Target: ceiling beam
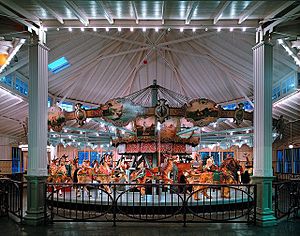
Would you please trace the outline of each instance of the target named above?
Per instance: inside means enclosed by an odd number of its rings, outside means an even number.
[[[225,9],[230,5],[232,1],[221,1],[219,5],[216,12],[214,14],[212,18],[213,18],[213,23],[216,24],[218,22],[222,15]]]
[[[27,63],[28,65],[28,59],[24,59],[24,60],[17,62],[19,63],[13,64],[15,65],[11,67],[4,72],[0,74],[0,79],[12,73],[22,67],[26,65]]]
[[[136,5],[134,1],[130,1],[131,6],[133,11],[136,23],[137,25],[139,22],[138,14],[137,10]]]
[[[164,1],[162,2],[161,15],[161,24],[164,24],[165,20],[165,16],[166,4],[168,2]]]
[[[79,20],[79,21],[85,26],[89,25],[89,20],[87,16],[85,14],[78,6],[73,0],[65,0],[65,1],[67,5],[67,6]]]
[[[50,12],[50,14],[56,18],[58,22],[59,21],[62,24],[64,24],[63,18],[58,14],[44,2],[41,0],[34,0],[38,6],[39,5],[42,9],[43,8],[49,12]]]
[[[300,5],[298,5],[298,6],[294,8],[290,11],[288,12],[283,16],[282,16],[263,29],[264,36],[267,32],[272,33],[274,28],[275,27],[280,24],[286,21],[291,20],[298,17],[298,15],[294,16],[294,15],[300,11]]]
[[[125,28],[132,28],[140,29],[144,27],[149,28],[156,29],[154,28],[166,29],[171,28],[171,30],[174,30],[182,28],[186,30],[199,29],[206,29],[204,28],[213,29],[217,29],[221,26],[224,30],[228,30],[231,28],[235,28],[236,30],[244,28],[247,28],[247,32],[251,29],[256,29],[259,25],[259,20],[255,19],[250,19],[242,23],[241,25],[237,24],[237,20],[220,20],[213,26],[213,19],[203,20],[194,20],[188,25],[185,24],[185,21],[179,20],[168,20],[164,19],[164,25],[161,19],[157,20],[143,20],[139,19],[139,25],[133,27],[135,24],[135,20],[114,20],[114,24],[113,26],[103,19],[94,19],[90,21],[88,28],[94,28],[92,27],[100,28],[106,28],[117,29],[118,27]],[[77,20],[70,20],[64,19],[64,25],[62,26],[57,20],[49,19],[50,20],[44,19],[43,22],[43,26],[49,30],[51,28],[55,30],[58,28],[62,29],[70,27],[75,28],[79,28],[83,25]]]
[[[266,2],[264,1],[256,1],[258,2],[254,2],[254,4],[248,9],[243,12],[242,13],[239,17],[238,25],[239,24],[240,24],[246,20],[253,12],[263,4]]]
[[[14,13],[15,12],[11,10],[0,4],[0,11],[1,11],[5,14],[11,19],[20,23],[28,27],[28,31],[31,32],[33,31],[31,30],[33,30],[38,33],[38,29],[37,26],[34,25],[30,22]]]
[[[104,12],[104,16],[107,20],[109,23],[110,24],[114,24],[114,20],[113,18],[107,9],[107,8],[104,2],[102,1],[97,1],[98,5],[101,7]]]
[[[274,17],[281,12],[294,3],[296,1],[286,1],[285,3],[278,8],[277,8],[271,12],[266,16],[262,22],[263,23],[267,22],[271,20],[273,20]]]
[[[197,7],[199,3],[198,1],[193,1],[191,4],[190,9],[189,9],[186,17],[185,24],[190,24],[190,22],[194,12]]]

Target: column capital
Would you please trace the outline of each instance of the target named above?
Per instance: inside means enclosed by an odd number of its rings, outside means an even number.
[[[34,46],[38,46],[37,45],[48,51],[49,51],[49,49],[45,44],[45,42],[46,34],[44,30],[39,30],[39,34],[38,36],[34,30],[30,35],[29,44],[30,47]]]
[[[254,50],[264,45],[267,46],[271,46],[272,47],[275,45],[269,40],[264,40],[258,43],[253,47],[252,46],[252,50]]]

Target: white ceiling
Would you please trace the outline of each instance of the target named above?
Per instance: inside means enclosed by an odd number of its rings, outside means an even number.
[[[196,2],[180,1],[174,2],[164,1],[108,1],[103,5],[99,5],[99,1],[45,1],[35,0],[14,1],[0,0],[0,14],[4,7],[10,6],[18,13],[24,15],[35,23],[41,24],[48,26],[47,39],[47,45],[50,49],[49,54],[49,63],[65,55],[72,66],[56,74],[49,73],[49,93],[55,96],[97,104],[103,103],[114,97],[124,96],[150,85],[155,78],[159,85],[192,98],[205,97],[220,103],[242,98],[246,96],[251,98],[253,94],[252,48],[255,44],[255,28],[249,27],[245,33],[239,28],[235,28],[231,33],[227,27],[218,32],[214,26],[229,24],[228,19],[232,26],[247,26],[254,21],[257,27],[259,21],[274,15],[278,9],[292,7],[293,2],[277,1],[270,4],[266,2],[255,1],[229,1],[221,13],[224,2],[218,1],[206,1]],[[0,134],[15,136],[22,136],[22,122],[28,114],[26,102],[13,101],[0,93]],[[282,47],[275,43],[274,48],[274,83],[292,71],[297,69],[295,63]],[[101,27],[95,33],[91,28],[82,33],[78,27],[71,32],[64,26],[83,25],[80,20],[83,16],[89,20],[90,26],[94,25],[109,26],[107,18],[111,17],[114,21],[113,28],[108,33]],[[133,21],[134,27],[141,27],[146,25],[148,21],[162,28],[157,32],[153,29],[147,29],[145,33],[140,29],[135,29],[133,33],[127,28],[119,32],[116,27],[129,22]],[[17,55],[20,61],[28,60],[28,46],[24,45]],[[168,21],[186,28],[182,33],[177,26],[168,31]],[[82,12],[80,17],[76,16],[74,9],[70,8],[74,2]],[[28,64],[17,70],[28,78]],[[192,12],[190,24],[186,26],[185,22]],[[222,128],[228,128],[234,124],[223,124]],[[278,108],[274,114],[276,118],[281,112]],[[294,119],[298,114],[286,114]],[[197,26],[196,33],[191,30],[192,26]],[[286,108],[284,112],[296,112]],[[139,25],[135,24],[135,20],[139,20]],[[63,20],[64,25],[60,24],[59,20]],[[241,25],[236,22],[244,20]],[[205,20],[207,25],[201,26]],[[58,32],[55,27],[61,28]],[[216,25],[212,23],[217,19]]]

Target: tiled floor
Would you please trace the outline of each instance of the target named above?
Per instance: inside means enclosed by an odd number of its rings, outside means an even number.
[[[249,235],[262,236],[276,235],[285,236],[300,236],[300,219],[293,222],[288,222],[284,220],[278,224],[278,226],[263,228],[256,226],[252,226],[244,224],[191,224],[184,228],[181,224],[145,224],[141,223],[135,224],[119,224],[115,227],[107,223],[54,223],[56,224],[46,226],[42,225],[35,227],[15,224],[14,222],[5,217],[0,219],[0,235],[3,236],[26,235],[33,236],[35,235],[40,236],[53,235],[57,236],[62,235],[86,235],[90,236],[94,235],[109,236],[115,235],[126,236],[140,236],[144,235],[157,236],[166,236],[170,235],[179,236],[183,235],[216,236],[214,235],[227,236]]]

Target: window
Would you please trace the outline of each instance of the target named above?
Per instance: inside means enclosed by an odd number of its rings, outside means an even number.
[[[89,160],[89,153],[87,150],[86,152],[82,151],[78,151],[78,164],[81,165],[82,165],[82,164],[84,160]]]
[[[91,167],[93,163],[93,161],[98,160],[96,161],[100,162],[100,154],[97,152],[90,152],[90,157]]]
[[[246,101],[245,103],[244,101],[244,109],[247,110],[253,110],[253,106],[249,103],[251,102]]]
[[[28,96],[28,82],[25,82],[20,79],[17,77],[16,76],[15,86],[15,90],[22,94],[26,96]]]
[[[48,97],[48,108],[50,108],[52,104],[52,98],[50,97]]]
[[[283,152],[282,150],[278,150],[277,153],[277,159],[276,168],[276,172],[282,173],[283,171]]]
[[[227,155],[231,155],[229,156],[234,157],[234,152],[223,152],[223,160],[226,160],[227,156]]]
[[[20,173],[21,171],[21,151],[20,149],[16,147],[12,147],[12,171],[13,175],[15,173]]]
[[[217,166],[220,166],[220,161],[221,163],[220,158],[220,152],[211,152],[211,156],[213,157],[214,161]]]
[[[203,163],[204,166],[206,163],[206,159],[208,158],[209,154],[209,152],[200,152],[201,159]]]
[[[294,89],[295,85],[294,78],[292,77],[288,79],[286,83],[287,85],[287,92],[288,92]]]
[[[55,74],[69,67],[70,66],[69,61],[64,57],[62,57],[60,58],[55,61],[54,61],[48,65],[48,67],[49,71],[50,71],[54,74]]]
[[[272,95],[272,100],[274,100],[280,97],[280,86],[276,86],[278,87],[273,88]]]
[[[7,75],[9,76],[6,76],[0,79],[0,82],[10,87],[12,87],[13,83],[13,77],[11,75]]]
[[[294,160],[294,173],[296,174],[300,174],[300,148],[295,148],[294,150],[293,148]]]
[[[70,112],[73,111],[73,103],[69,102],[63,102],[60,104],[60,108],[61,108],[66,111]]]
[[[292,173],[292,149],[285,149],[284,151],[285,155],[284,160],[284,173]]]
[[[223,108],[225,110],[232,110],[236,109],[236,104],[227,104],[229,105],[224,105]]]

